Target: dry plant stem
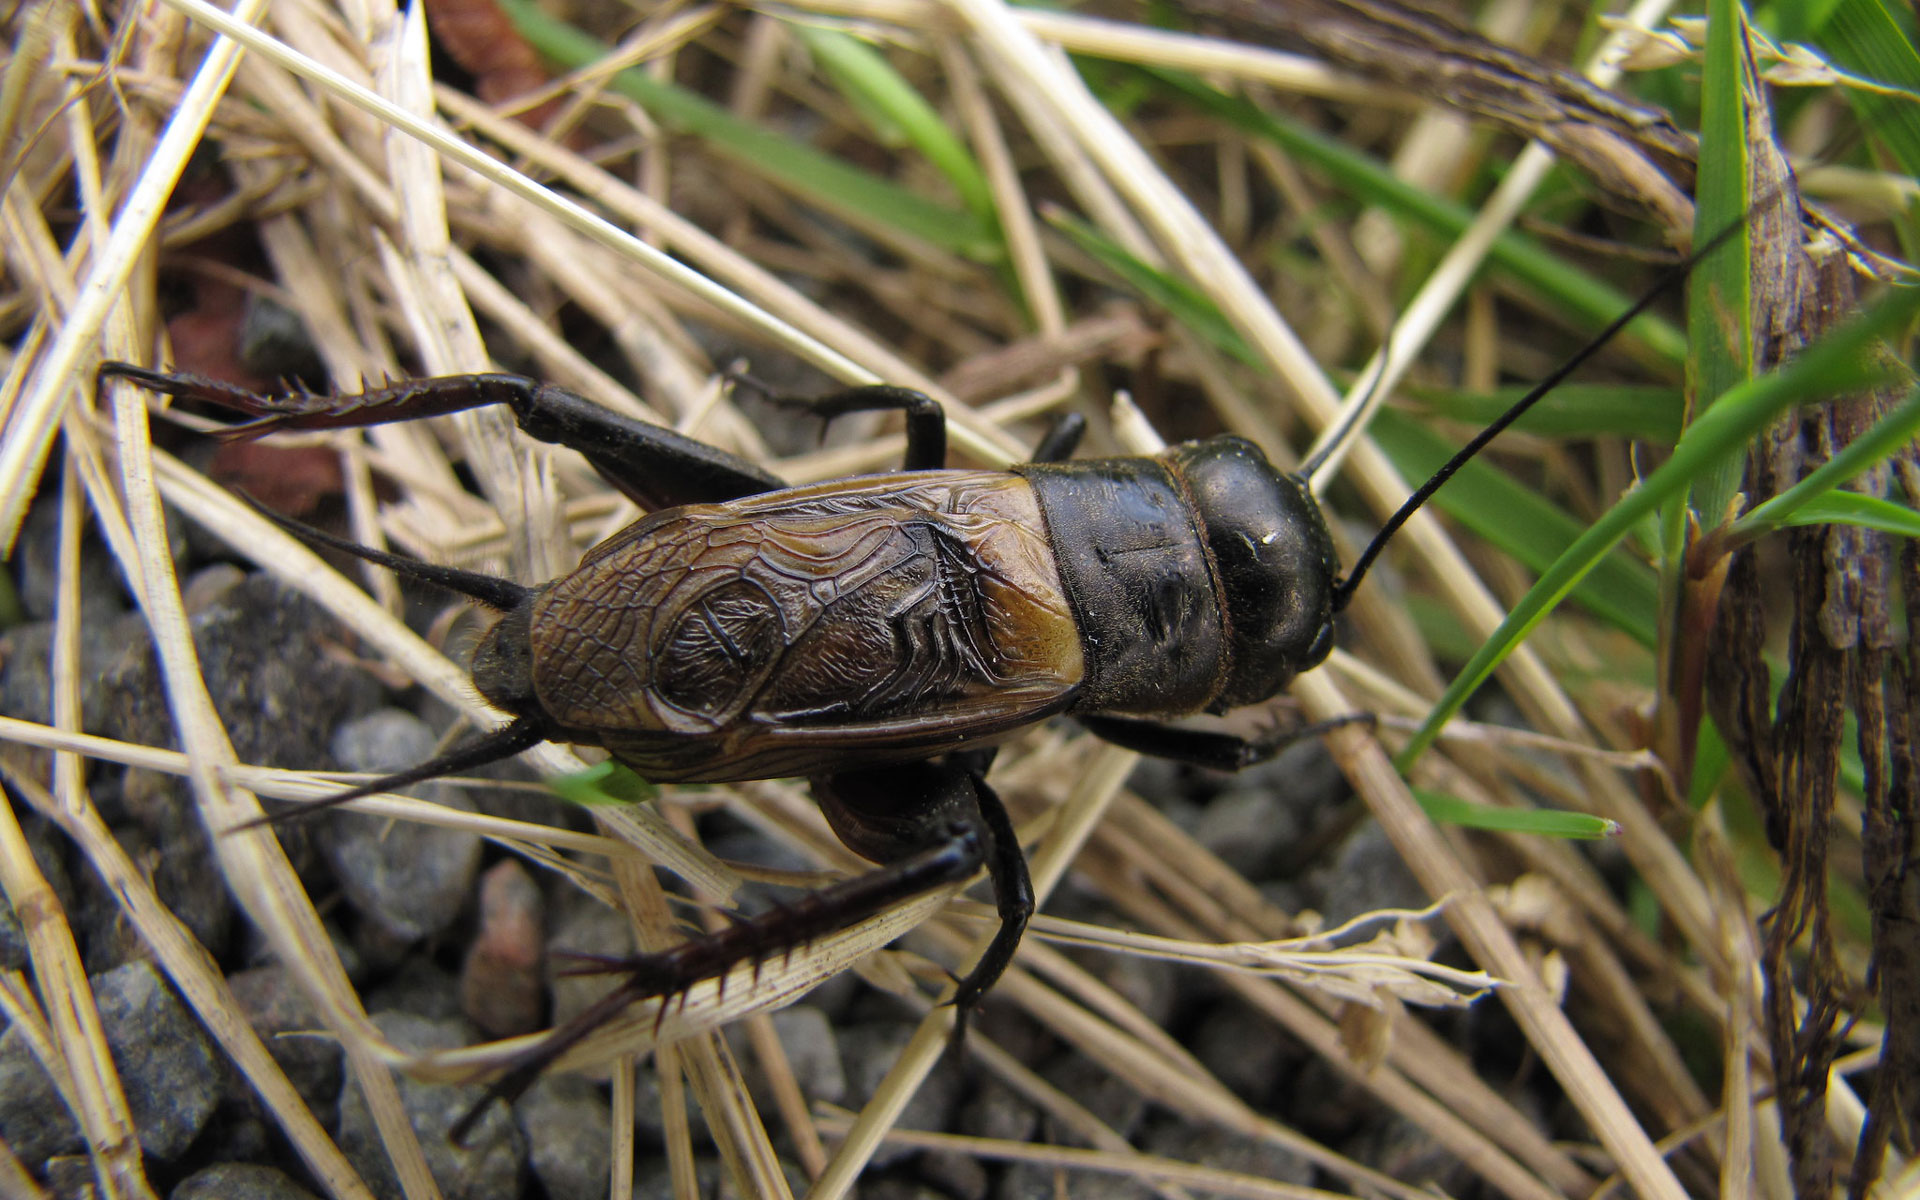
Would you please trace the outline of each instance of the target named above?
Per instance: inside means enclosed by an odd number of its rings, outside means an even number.
[[[1791,1195],[1791,1185],[1784,1175],[1775,1180],[1758,1175],[1763,1163],[1754,1154],[1754,1110],[1757,1098],[1753,1067],[1747,1044],[1748,1031],[1755,1027],[1754,988],[1737,985],[1727,990],[1722,1040],[1724,1070],[1721,1109],[1725,1119],[1721,1137],[1714,1139],[1722,1161],[1721,1197],[1747,1197],[1758,1192],[1769,1197]],[[1715,891],[1725,954],[1736,979],[1758,978],[1760,953],[1754,941],[1755,930],[1746,913],[1746,893],[1718,831],[1698,843],[1704,878]],[[1718,824],[1710,813],[1701,824],[1710,828]]]
[[[203,0],[165,0],[200,23],[207,25],[392,127],[433,147],[440,155],[565,221],[570,227],[716,307],[838,379],[857,384],[881,381],[872,372],[706,278],[587,210],[551,192],[439,128],[394,105],[320,63],[291,51],[287,46],[253,28],[239,24]],[[955,441],[967,445],[964,426]],[[989,461],[994,451],[982,446]]]
[[[1047,94],[1061,101],[1073,130],[1103,133],[1094,143],[1119,186],[1140,186],[1139,210],[1164,224],[1164,239],[1182,255],[1187,274],[1207,285],[1229,318],[1295,387],[1319,420],[1330,420],[1325,381],[1310,364],[1287,371],[1301,348],[1258,296],[1236,262],[1171,188],[1157,188],[1162,181],[1129,140],[1103,136],[1113,122],[1070,77],[1056,77]],[[1598,1070],[1592,1056],[1543,993],[1521,988],[1525,996],[1505,995],[1530,1031],[1554,1041],[1541,1052],[1636,1185],[1649,1194],[1679,1196],[1678,1182]],[[1419,515],[1404,531],[1445,584],[1453,604],[1482,635],[1499,623],[1500,611],[1431,520]],[[1518,697],[1550,729],[1573,738],[1581,731],[1578,716],[1538,657],[1520,652],[1506,666]],[[991,0],[961,0],[976,29],[1034,77],[1046,77],[1048,64],[1011,29]],[[1371,445],[1359,444],[1354,458],[1370,501],[1390,512],[1408,489]],[[1501,949],[1501,962],[1479,961],[1501,974],[1507,959],[1525,976],[1524,960],[1489,911],[1477,907],[1470,915],[1452,914],[1453,925],[1480,925],[1469,946]],[[1297,685],[1302,697],[1317,697],[1326,703],[1307,703],[1314,718],[1330,718],[1349,711],[1328,682],[1309,676]],[[1396,844],[1419,873],[1418,856],[1429,856],[1447,868],[1422,881],[1468,879],[1453,861],[1423,853],[1414,838],[1396,836]],[[1695,936],[1705,931],[1705,913],[1697,895],[1683,891],[1678,906]],[[1589,772],[1613,792],[1624,817],[1633,804],[1609,773]],[[1673,848],[1661,837],[1651,837],[1645,850],[1655,862]],[[1404,784],[1383,769],[1394,790],[1416,814]],[[1366,794],[1386,825],[1378,795]],[[1711,939],[1695,937],[1695,945],[1711,946]]]
[[[1296,338],[1277,317],[1235,259],[1185,201],[1072,75],[1035,47],[993,0],[957,0],[958,6],[995,57],[997,74],[1004,86],[1046,80],[1045,95],[1061,112],[1060,123],[1082,139],[1116,185],[1128,191],[1139,213],[1155,224],[1161,239],[1190,277],[1206,286],[1231,321],[1268,360],[1278,375],[1289,383],[1318,422],[1331,423],[1335,407],[1331,390]],[[1496,627],[1502,612],[1429,516],[1420,513],[1405,527],[1405,536],[1441,580],[1452,605],[1482,635]],[[1577,715],[1537,656],[1523,647],[1502,668],[1518,696],[1542,723],[1571,737],[1581,729]],[[1363,443],[1354,460],[1371,503],[1382,512],[1396,508],[1408,489],[1378,451]],[[1631,1155],[1642,1162],[1654,1159],[1648,1148]],[[1614,784],[1623,805],[1629,798]]]
[[[716,1145],[741,1195],[790,1200],[790,1194],[764,1126],[751,1106],[724,1042],[717,1032],[705,1032],[664,1048],[668,1063],[678,1058],[706,1116]],[[641,950],[661,950],[683,939],[674,924],[657,880],[650,870],[634,864],[618,864],[614,872]],[[663,1108],[672,1123],[675,1111],[684,1119],[684,1107],[670,1105],[663,1086]],[[679,1137],[669,1139],[670,1156]],[[690,1140],[686,1152],[691,1160]]]
[[[0,1194],[20,1200],[49,1200],[49,1195],[28,1172],[5,1142],[0,1142]]]
[[[460,810],[400,795],[377,795],[346,804],[346,810],[470,831],[504,844],[533,843],[612,858],[650,859],[624,840]],[[186,754],[60,730],[54,727],[0,717],[0,741],[39,747],[87,759],[95,759],[183,777],[190,770]],[[321,799],[338,791],[343,778],[280,769],[237,765],[227,772],[233,781],[257,793],[278,799],[305,801]],[[477,786],[498,786],[496,781],[467,781]]]
[[[776,1106],[792,1140],[799,1165],[809,1178],[818,1178],[826,1169],[827,1155],[788,1056],[770,1017],[763,1012],[748,1016],[746,1023],[747,1034],[757,1063],[775,1099]]]
[[[114,895],[169,977],[271,1111],[318,1182],[331,1195],[347,1200],[371,1200],[371,1195],[257,1036],[218,968],[190,932],[163,905],[144,874],[126,854],[90,803],[76,808],[60,805],[30,780],[6,771],[8,784],[76,843]]]
[[[1431,896],[1448,898],[1447,918],[1477,963],[1509,984],[1498,993],[1528,1037],[1635,1189],[1644,1195],[1683,1200],[1684,1191],[1589,1050],[1561,1012],[1470,873],[1433,836],[1433,829],[1376,741],[1354,730],[1336,730],[1326,738],[1347,777],[1354,783],[1408,865]],[[1303,676],[1294,687],[1310,714],[1322,718],[1352,710],[1325,674]]]
[[[1204,1195],[1246,1197],[1250,1200],[1333,1200],[1346,1195],[1136,1152],[1030,1144],[966,1135],[902,1130],[889,1133],[884,1140],[890,1144],[963,1154],[990,1161],[1023,1162],[1086,1172],[1096,1178],[1109,1175],[1166,1189],[1169,1185],[1187,1185]],[[1099,1195],[1097,1181],[1069,1182],[1065,1195]],[[836,1115],[822,1121],[829,1130],[844,1129],[850,1120]]]
[[[117,1200],[135,1200],[156,1195],[145,1178],[137,1135],[103,1032],[87,975],[59,900],[39,870],[11,807],[0,803],[0,885],[21,921],[39,991],[46,1005],[46,1021],[58,1058],[44,1062],[55,1079],[64,1065],[70,1084],[64,1096],[72,1105],[94,1162],[96,1180],[104,1194]]]
[[[111,232],[89,264],[86,275],[46,354],[33,364],[26,389],[0,436],[0,550],[9,554],[45,461],[52,436],[62,410],[77,392],[112,308],[122,297],[137,260],[154,229],[175,184],[231,78],[240,50],[231,40],[215,39],[114,221]],[[258,19],[266,0],[239,0],[233,19],[243,23]]]
[[[864,365],[878,379],[928,392],[938,398],[950,401],[934,379],[865,332],[820,307],[777,276],[649,196],[584,159],[450,88],[439,88],[435,98],[448,117],[494,141],[531,166],[547,171],[589,200],[660,238],[662,245],[779,320]],[[1023,448],[994,425],[977,417],[968,406],[949,403],[949,415],[957,445],[984,462],[1008,463],[1023,458]],[[848,382],[871,381],[863,376]]]
[[[266,829],[225,837],[224,830],[263,815],[255,798],[225,781],[220,772],[234,763],[234,752],[205,689],[169,555],[143,405],[123,389],[114,401],[117,459],[144,587],[138,598],[153,638],[172,714],[188,759],[198,812],[234,896],[301,981],[330,1026],[340,1035],[353,1076],[360,1085],[407,1195],[422,1198],[438,1195],[386,1064],[406,1057],[382,1038],[361,1007],[311,903],[275,838]]]
[[[1025,952],[1033,963],[1011,994],[1038,1019],[1147,1096],[1196,1120],[1221,1125],[1303,1157],[1361,1189],[1382,1187],[1381,1176],[1290,1129],[1264,1118],[1237,1098],[1184,1049],[1128,1003],[1053,947],[1042,944]],[[1555,1195],[1485,1139],[1410,1086],[1390,1070],[1361,1071],[1338,1047],[1338,1030],[1323,1019],[1324,1037],[1302,1039],[1434,1136],[1468,1166],[1508,1195],[1527,1200],[1546,1200]],[[1276,985],[1230,970],[1219,975],[1230,987],[1240,983],[1265,984],[1267,990],[1285,992]],[[1568,1162],[1562,1177],[1590,1188],[1592,1182]],[[1047,975],[1066,995],[1047,989],[1035,976]],[[1411,1196],[1413,1189],[1394,1185],[1392,1192]]]
[[[430,375],[485,371],[493,365],[452,267],[445,192],[437,159],[429,146],[408,137],[386,137],[388,176],[400,205],[399,250],[402,267],[387,272],[412,302],[403,306],[410,333]],[[520,437],[511,415],[493,408],[457,414],[452,422],[460,432],[478,484],[507,529],[510,565],[521,578],[551,579],[574,564],[561,532],[554,492],[535,465],[529,441]],[[433,94],[423,5],[413,5],[404,17],[390,22],[377,59],[376,79],[388,100],[426,124],[433,116]]]
[[[1420,97],[1402,94],[1342,72],[1312,58],[1253,45],[1159,30],[1066,12],[1015,9],[1014,16],[1033,36],[1072,52],[1124,62],[1139,62],[1270,85],[1280,91],[1371,106],[1399,103],[1410,107],[1423,103]],[[945,5],[931,0],[797,0],[788,7],[886,22],[905,31],[923,32],[950,22]]]
[[[1273,981],[1231,971],[1220,973],[1221,982],[1359,1086],[1424,1130],[1505,1195],[1540,1200],[1559,1191],[1575,1195],[1592,1188],[1593,1178],[1538,1134],[1531,1123],[1483,1085],[1452,1051],[1412,1018],[1403,1018],[1396,1026],[1388,1063],[1368,1066],[1354,1061],[1334,1020],[1324,1010],[1336,1007],[1319,996],[1304,997]],[[1129,915],[1156,929],[1197,940],[1210,936],[1136,889],[1109,886],[1106,893]],[[1541,1186],[1540,1177],[1552,1182],[1553,1189]]]
[[[1043,945],[1023,948],[1023,956],[1034,955],[1054,973],[1073,976],[1081,990],[1102,995],[1096,1007],[1131,1014],[1118,1024],[1081,1006],[1046,985],[1023,967],[1011,968],[996,989],[1039,1021],[1142,1095],[1197,1122],[1208,1123],[1287,1150],[1356,1185],[1406,1200],[1417,1200],[1419,1192],[1340,1155],[1286,1127],[1260,1117],[1215,1080],[1198,1062],[1106,987],[1074,967],[1055,950]],[[933,928],[935,940],[955,952],[969,940],[953,928]],[[1143,1039],[1127,1027],[1153,1027],[1154,1033]],[[1124,1138],[1113,1149],[1124,1152]]]
[[[974,65],[955,43],[943,41],[936,46],[953,97],[993,193],[994,203],[1006,239],[1009,259],[1039,336],[1059,335],[1069,322],[1034,220],[1034,208],[1021,185],[1018,169],[997,117],[980,84]]]
[[[791,1139],[802,1168],[810,1179],[818,1177],[825,1170],[826,1154],[783,1045],[767,1012],[749,1013],[744,1022],[753,1054],[775,1099],[775,1105]],[[690,838],[694,834],[691,814],[683,809],[675,809],[668,815],[675,827]],[[702,910],[703,924],[710,933],[725,927],[725,918],[715,909],[710,907]]]
[[[954,1015],[947,1008],[936,1008],[927,1015],[884,1079],[809,1194],[809,1200],[838,1200],[846,1195],[879,1144],[946,1047]],[[1137,754],[1103,745],[1080,778],[1046,841],[1030,856],[1029,867],[1036,908],[1042,907],[1137,760]],[[978,936],[963,961],[976,961],[993,936],[991,930]]]

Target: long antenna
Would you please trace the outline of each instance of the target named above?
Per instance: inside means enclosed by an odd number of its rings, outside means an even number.
[[[374,794],[393,791],[418,783],[465,771],[516,755],[549,739],[550,732],[542,722],[524,715],[481,737],[455,747],[447,753],[401,771],[392,773],[335,794],[239,823],[225,831],[231,833],[288,822]]]
[[[1576,370],[1592,358],[1626,326],[1652,306],[1670,288],[1685,279],[1694,267],[1746,226],[1745,216],[1741,221],[1724,228],[1702,246],[1663,273],[1659,280],[1588,342],[1536,384],[1523,397],[1477,434],[1420,486],[1386,522],[1356,560],[1346,577],[1334,585],[1333,610],[1340,613],[1348,606],[1362,579],[1387,543],[1456,472]]]
[[[390,791],[508,758],[550,739],[553,732],[550,722],[522,712],[507,724],[425,762],[323,798],[235,825],[228,833],[282,823],[377,793]],[[535,590],[500,578],[395,555],[337,537],[272,510],[241,491],[238,496],[258,513],[305,543],[331,548],[387,568],[402,576],[461,594],[500,612],[512,612],[535,594]]]
[[[272,510],[244,492],[235,492],[253,510],[303,542],[328,547],[386,568],[401,576],[461,594],[500,612],[510,612],[526,600],[535,590],[505,579],[399,556],[338,537]]]
[[[1304,479],[1311,480],[1349,438],[1355,435],[1356,428],[1373,412],[1375,396],[1383,384],[1392,361],[1393,328],[1390,324],[1383,334],[1372,377],[1356,403],[1346,406],[1337,425],[1324,432],[1306,459],[1301,462],[1297,472]]]

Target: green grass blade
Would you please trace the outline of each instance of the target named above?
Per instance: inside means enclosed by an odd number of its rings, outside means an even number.
[[[847,33],[793,21],[788,27],[874,131],[877,140],[888,146],[910,145],[949,180],[962,204],[984,224],[996,223],[995,207],[986,177],[962,139],[948,127],[930,103],[869,44]]]
[[[1920,95],[1920,55],[1881,0],[1838,0],[1821,35],[1822,47],[1838,66],[1911,93],[1907,98],[1848,89],[1847,94],[1867,135],[1880,143],[1907,174],[1920,176],[1920,104],[1913,98]]]
[[[1489,542],[1537,573],[1546,569],[1579,537],[1586,524],[1483,460],[1470,461],[1434,497],[1433,502]],[[1570,599],[1648,647],[1654,646],[1658,597],[1657,580],[1650,569],[1617,550],[1604,557],[1570,595]],[[1408,479],[1429,477],[1457,448],[1400,413],[1383,408],[1370,427],[1369,434]]]
[[[716,153],[775,182],[822,209],[869,228],[888,229],[978,261],[994,262],[1005,254],[996,230],[965,210],[938,203],[880,177],[794,141],[787,136],[739,118],[718,104],[634,68],[616,74],[609,86],[641,105],[667,128],[699,137]],[[605,59],[609,48],[591,36],[542,12],[531,0],[499,0],[518,30],[543,56],[571,71]]]
[[[1880,383],[1892,368],[1878,345],[1920,314],[1920,288],[1893,291],[1783,368],[1735,388],[1692,424],[1670,458],[1596,522],[1543,575],[1457,677],[1397,761],[1404,772],[1508,654],[1636,524],[1659,506],[1677,498],[1709,468],[1744,451],[1749,441],[1770,422],[1789,408]]]
[[[1790,526],[1829,524],[1854,525],[1901,537],[1920,537],[1920,514],[1911,508],[1888,500],[1852,492],[1835,490],[1814,498],[1785,517],[1781,523]]]
[[[1668,446],[1680,436],[1683,396],[1678,388],[1660,385],[1563,383],[1531,408],[1511,427],[1516,431],[1552,438],[1578,439],[1625,437]],[[1415,399],[1426,412],[1481,429],[1508,410],[1528,392],[1528,387],[1501,388],[1489,393],[1474,393],[1404,384],[1398,391]]]
[[[1911,509],[1859,494],[1840,491],[1839,486],[1910,442],[1920,433],[1920,391],[1915,391],[1862,435],[1796,485],[1765,502],[1735,523],[1731,532],[1739,541],[1761,536],[1783,526],[1828,523],[1862,524],[1910,537],[1916,515]]]
[[[1475,804],[1448,794],[1414,788],[1413,795],[1427,815],[1436,822],[1471,828],[1571,839],[1593,840],[1617,836],[1618,824],[1605,818],[1563,810],[1510,808]]]
[[[1273,143],[1322,172],[1337,185],[1368,203],[1379,204],[1447,239],[1458,236],[1475,218],[1472,210],[1398,179],[1387,164],[1179,72],[1156,70],[1148,73],[1186,100],[1250,134]],[[1498,236],[1489,251],[1488,264],[1512,277],[1583,327],[1599,328],[1629,307],[1633,299],[1566,263],[1527,238],[1510,232]],[[1686,337],[1669,322],[1645,315],[1628,326],[1623,336],[1635,339],[1669,362],[1682,363],[1686,356]]]
[[[1754,82],[1748,77],[1744,14],[1738,0],[1710,0],[1702,88],[1702,122],[1694,231],[1695,246],[1706,246],[1723,231],[1734,230],[1692,267],[1688,296],[1690,351],[1691,414],[1694,420],[1728,390],[1751,377],[1754,365],[1752,246],[1747,225],[1754,198],[1749,194],[1752,160],[1746,95]],[[1745,461],[1737,456],[1714,467],[1695,488],[1690,507],[1704,525],[1717,525],[1740,487]],[[1687,525],[1677,505],[1666,521],[1669,553],[1678,555]]]
[[[1049,217],[1050,223],[1146,301],[1161,308],[1215,348],[1231,356],[1244,365],[1258,368],[1263,362],[1213,304],[1202,292],[1183,280],[1137,258],[1093,226],[1057,212]]]

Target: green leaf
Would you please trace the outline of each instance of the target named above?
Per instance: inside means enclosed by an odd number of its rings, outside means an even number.
[[[612,760],[608,760],[580,772],[550,778],[545,781],[547,787],[569,803],[584,807],[615,804],[628,805],[651,801],[658,793],[657,788],[625,766]]]
[[[1821,523],[1818,518],[1798,519],[1809,505],[1826,498],[1829,512],[1863,515],[1875,511],[1866,504],[1868,497],[1860,496],[1851,501],[1838,499],[1840,486],[1909,443],[1920,433],[1920,391],[1916,391],[1826,462],[1795,485],[1762,504],[1736,522],[1730,532],[1735,540],[1750,540],[1784,526]],[[1910,511],[1889,505],[1895,512],[1880,511],[1880,519],[1901,523],[1910,518]]]
[[[1910,96],[1920,93],[1920,54],[1881,0],[1839,0],[1822,35],[1822,46],[1834,62],[1854,72],[1910,93],[1908,98],[1866,93],[1851,88],[1846,93],[1867,136],[1880,143],[1908,176],[1920,175],[1920,106]]]
[[[611,89],[639,103],[665,127],[702,138],[712,151],[775,182],[817,206],[870,229],[890,230],[983,262],[995,262],[1005,255],[997,230],[966,211],[937,203],[880,177],[792,140],[786,135],[742,119],[712,101],[636,69],[626,69],[610,80]],[[503,8],[523,36],[543,55],[569,71],[604,60],[610,50],[595,38],[544,13],[532,0],[499,0]]]
[[[1690,782],[1689,807],[1696,812],[1702,811],[1717,791],[1723,778],[1731,766],[1731,757],[1714,721],[1708,720],[1701,723],[1695,749],[1693,770]]]
[[[1540,578],[1452,683],[1397,762],[1404,773],[1505,657],[1645,515],[1684,492],[1706,471],[1746,449],[1747,443],[1774,419],[1794,406],[1820,401],[1834,394],[1878,385],[1893,369],[1878,344],[1920,315],[1920,289],[1898,289],[1881,298],[1856,319],[1841,327],[1780,369],[1735,388],[1693,422],[1669,459],[1590,527]]]
[[[1412,793],[1427,815],[1436,822],[1471,828],[1562,838],[1591,840],[1618,836],[1618,823],[1600,817],[1561,810],[1509,808],[1475,804],[1444,793],[1415,788]]]

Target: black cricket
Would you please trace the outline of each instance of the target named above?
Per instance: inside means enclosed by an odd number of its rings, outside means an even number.
[[[1030,463],[1006,471],[946,470],[946,420],[938,401],[912,390],[876,385],[798,402],[824,418],[885,408],[904,411],[908,439],[903,470],[794,488],[747,460],[526,377],[486,373],[409,381],[350,395],[267,397],[211,379],[107,361],[98,375],[253,415],[229,436],[373,425],[506,403],[527,435],[578,450],[612,484],[651,512],[590,551],[575,572],[534,587],[364,548],[267,512],[289,532],[471,598],[503,614],[475,649],[473,683],[510,722],[444,756],[273,817],[275,821],[505,758],[548,740],[601,746],[651,782],[716,782],[804,775],[839,838],[878,869],[664,951],[595,961],[586,971],[625,974],[622,985],[526,1053],[488,1092],[510,1102],[567,1049],[638,999],[683,993],[695,983],[854,924],[914,896],[988,870],[1001,922],[987,952],[955,989],[956,1031],[1012,960],[1034,905],[1025,861],[1004,805],[984,778],[997,742],[1038,721],[1069,714],[1099,738],[1148,754],[1231,771],[1262,761],[1321,725],[1249,738],[1166,725],[1164,719],[1267,701],[1332,652],[1334,622],[1386,541],[1455,471],[1651,304],[1708,246],[1695,254],[1451,459],[1390,519],[1344,579],[1307,476],[1281,472],[1249,441],[1228,435],[1179,444],[1155,456],[1068,461],[1085,426],[1076,416],[1057,422]]]

